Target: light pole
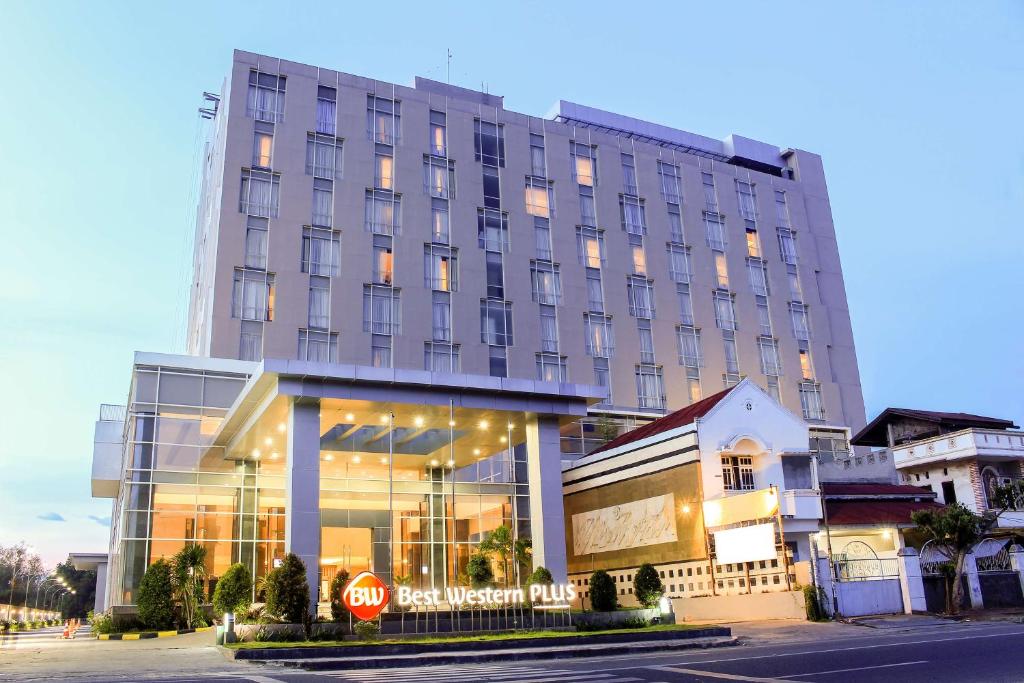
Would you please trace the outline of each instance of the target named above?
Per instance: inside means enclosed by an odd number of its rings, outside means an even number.
[[[53,585],[47,587],[43,592],[43,602],[42,600],[43,608],[51,612],[53,612],[49,605],[50,599],[52,596],[51,591],[59,590],[59,585],[55,580]]]
[[[18,569],[16,564],[12,572],[9,601],[6,619],[9,623],[11,614],[11,609],[15,601],[16,580],[19,574]],[[29,546],[25,548],[25,552],[22,556],[25,560],[26,568],[26,575],[29,570],[30,572],[29,566],[31,563],[29,559],[30,556],[35,554],[35,550],[34,546]]]
[[[34,580],[38,580],[40,585],[46,577],[46,573],[34,576],[30,575],[26,584],[25,600],[23,608],[23,613],[28,613],[29,605],[29,599],[31,591],[31,587]],[[38,594],[38,583],[37,585],[37,596]]]
[[[38,609],[39,605],[40,596],[42,587],[48,582],[53,580],[53,573],[45,575],[43,579],[38,583],[36,593],[36,597],[34,603],[35,608]]]

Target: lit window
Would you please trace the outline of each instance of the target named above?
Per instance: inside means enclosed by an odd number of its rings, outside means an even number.
[[[753,257],[760,257],[760,246],[756,230],[748,229],[746,231],[746,240],[748,256]]]
[[[374,246],[374,270],[373,277],[375,283],[391,285],[393,276],[393,254],[390,246]]]
[[[393,172],[393,157],[382,154],[377,154],[375,158],[375,188],[379,189],[392,190],[394,185]]]
[[[603,231],[587,227],[581,227],[577,229],[577,241],[580,263],[589,268],[599,268],[603,265],[604,257]]]
[[[446,292],[455,291],[457,283],[457,249],[432,245],[425,245],[424,252],[424,267],[425,281],[424,286],[433,290]]]
[[[532,179],[528,179],[525,191],[526,212],[534,216],[550,217],[550,185],[546,182],[539,182]]]
[[[446,113],[431,110],[429,115],[430,123],[430,136],[431,154],[438,156],[445,156],[447,152],[446,139]]]
[[[573,167],[573,178],[580,185],[589,186],[593,186],[595,182],[594,147],[573,143],[569,143],[572,145]]]
[[[799,353],[800,366],[801,370],[801,375],[803,379],[809,380],[813,379],[813,372],[811,367],[810,354],[808,350],[800,350]]]
[[[371,363],[372,367],[388,368],[392,367],[392,337],[388,335],[378,334],[371,335]]]
[[[727,264],[725,254],[719,251],[713,251],[714,257],[717,285],[720,289],[729,289],[729,280]]]
[[[254,167],[265,168],[271,168],[271,155],[273,140],[272,134],[257,131],[254,136],[253,162],[252,163]]]
[[[643,275],[647,274],[645,253],[644,248],[640,245],[633,245],[631,249],[633,265],[633,269],[635,274]]]

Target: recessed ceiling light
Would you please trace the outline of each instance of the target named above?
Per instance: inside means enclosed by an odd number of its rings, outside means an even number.
[[[500,442],[504,444],[505,443],[507,443],[507,437],[503,436],[500,437]]]
[[[479,448],[477,448],[473,450],[473,454],[476,455],[480,455],[481,452]]]
[[[272,452],[270,457],[275,460],[279,458],[280,457],[278,452],[274,451],[276,452]]]
[[[457,424],[455,422],[454,420],[450,420],[448,423],[448,426],[453,427]]]
[[[346,421],[352,422],[354,420],[354,416],[353,413],[347,413],[345,416]]]
[[[489,426],[489,422],[486,420],[482,420],[478,423],[478,427],[482,430],[486,430]]]
[[[414,425],[417,427],[422,427],[424,423],[424,421],[423,417],[417,416],[414,419]]]
[[[334,457],[332,454],[329,453],[325,455],[323,459],[326,461],[333,461]]]
[[[354,464],[358,464],[362,461],[361,460],[360,456],[356,455],[357,456],[353,456],[351,460]]]
[[[387,464],[388,462],[388,458],[386,457],[382,457],[380,460],[381,464]]]
[[[255,458],[259,458],[260,456],[260,451],[258,448],[254,448],[251,453],[252,457]]]
[[[387,423],[389,420],[389,415],[385,414],[386,415],[381,415],[380,419],[382,423]]]
[[[455,461],[453,460],[449,460],[448,463],[449,467],[453,467],[455,463]]]
[[[278,424],[277,428],[278,432],[282,433],[286,431],[287,427],[286,423],[282,422]]]
[[[264,441],[265,445],[269,447],[273,444],[273,439],[270,437],[266,437]]]
[[[514,429],[514,425],[512,423],[508,423],[507,425],[507,429],[510,430]]]
[[[436,467],[439,463],[440,462],[436,459],[432,459],[430,462],[431,465]]]

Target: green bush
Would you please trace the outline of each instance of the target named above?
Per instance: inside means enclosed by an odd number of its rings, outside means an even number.
[[[159,559],[148,567],[140,583],[137,597],[138,617],[144,626],[155,629],[169,629],[174,623],[174,612],[173,591],[170,565],[163,559]]]
[[[310,590],[306,578],[306,568],[302,560],[291,552],[284,556],[282,566],[268,573],[266,584],[266,611],[271,615],[282,618],[287,623],[304,624],[307,620],[310,603]]]
[[[253,581],[249,571],[242,563],[235,563],[228,568],[224,574],[217,582],[213,597],[213,606],[216,614],[233,613],[238,614],[247,612],[252,602]]]
[[[819,593],[816,587],[812,585],[807,585],[803,587],[803,592],[805,599],[805,608],[806,618],[810,621],[824,621],[828,618],[822,606]]]
[[[489,558],[481,552],[476,552],[469,559],[466,570],[473,588],[480,588],[488,586],[494,582],[494,575]]]
[[[103,613],[97,614],[90,612],[88,616],[92,632],[99,634],[108,634],[113,632],[113,620],[109,613]]]
[[[640,617],[630,617],[625,619],[621,623],[621,628],[647,628],[650,624],[648,621]]]
[[[591,576],[589,580],[589,593],[592,609],[599,611],[614,611],[618,606],[616,586],[614,581],[610,575],[603,570],[597,570]]]
[[[380,634],[380,627],[376,621],[361,621],[355,624],[354,629],[355,634],[359,640],[366,641],[371,641],[377,639]]]
[[[646,608],[655,608],[664,592],[664,587],[657,570],[649,563],[644,563],[639,567],[634,579],[634,593],[639,603]]]
[[[342,599],[342,594],[345,586],[349,581],[350,577],[348,571],[344,569],[340,569],[332,580],[329,588],[331,617],[334,622],[341,622],[347,620],[349,613]]]
[[[529,576],[526,581],[527,585],[550,585],[554,584],[552,575],[549,570],[542,566],[538,566]]]

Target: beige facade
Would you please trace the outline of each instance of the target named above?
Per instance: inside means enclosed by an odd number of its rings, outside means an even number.
[[[498,375],[491,358],[505,354],[508,377],[607,385],[611,392],[605,408],[654,414],[684,406],[746,376],[777,391],[783,404],[809,419],[858,428],[864,423],[863,401],[842,274],[821,159],[812,153],[778,148],[735,136],[719,141],[562,102],[560,118],[549,120],[504,110],[501,98],[421,79],[411,88],[236,50],[218,109],[204,167],[204,190],[198,218],[189,328],[189,353],[227,358],[295,358],[435,371],[425,349],[439,340],[432,307],[438,297],[450,299],[450,330],[439,336],[459,349],[450,371]],[[478,215],[485,206],[484,161],[477,159],[474,129],[490,121],[502,127],[504,157],[495,167],[508,234],[506,247],[495,250],[478,237]],[[307,146],[318,128],[318,93],[335,97],[329,134],[317,138],[339,148],[330,178],[316,178],[307,165]],[[432,205],[447,205],[451,273],[440,287],[425,272],[425,254],[432,246]],[[377,235],[367,219],[367,195],[384,184],[400,199],[393,235]],[[317,277],[304,261],[303,235],[312,232],[337,239],[339,259]],[[482,330],[482,299],[510,304],[512,334],[499,345]],[[386,326],[364,319],[364,291],[375,281],[399,300]],[[549,186],[548,244],[538,248],[536,195],[528,212],[527,184]],[[600,277],[601,308],[613,333],[599,344],[584,319],[594,311],[588,277]],[[273,209],[253,208],[251,179],[274,177]],[[452,165],[454,182],[439,193],[424,178],[430,161]],[[559,271],[548,310],[532,282],[537,269]],[[736,331],[720,330],[714,301],[720,294],[733,302]],[[589,224],[603,242],[600,258],[590,263],[578,229]],[[625,229],[624,205],[643,202],[643,229],[633,236]],[[631,305],[628,279],[647,280],[653,292],[643,306]],[[387,242],[392,272],[386,285],[374,270],[379,244]],[[268,293],[240,293],[236,278],[248,279],[274,282]],[[400,116],[368,126],[368,108],[400,108]],[[488,260],[500,261],[500,297],[488,289]],[[247,224],[266,228],[263,245],[247,246]],[[443,144],[437,146],[430,113],[444,114]],[[687,274],[671,263],[669,249],[688,252]],[[708,216],[722,220],[722,238],[709,236]],[[699,335],[696,355],[684,348],[680,335]],[[593,209],[581,214],[581,193],[593,192]],[[666,187],[665,173],[678,174],[678,190]],[[631,154],[634,188],[622,167]],[[672,227],[674,211],[680,213],[681,231]],[[309,338],[324,339],[314,354]],[[382,170],[377,154],[391,158]],[[735,338],[735,355],[724,339]],[[587,149],[594,160],[580,162]]]

